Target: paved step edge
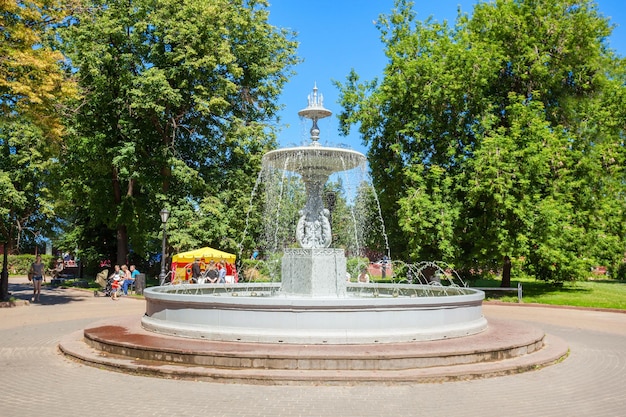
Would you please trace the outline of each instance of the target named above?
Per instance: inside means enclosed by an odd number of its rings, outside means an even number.
[[[279,370],[257,369],[224,369],[135,359],[109,354],[90,347],[84,342],[82,330],[66,336],[59,342],[59,349],[66,356],[92,366],[128,373],[167,378],[269,385],[287,385],[314,384],[341,385],[423,383],[441,382],[482,378],[515,374],[538,369],[560,362],[568,356],[569,350],[567,343],[556,336],[546,335],[543,348],[530,354],[500,361],[404,370]]]

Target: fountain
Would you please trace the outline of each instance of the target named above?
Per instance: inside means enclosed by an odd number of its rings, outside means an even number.
[[[318,143],[319,135],[318,120],[330,116],[331,112],[323,107],[323,99],[315,85],[312,94],[308,98],[308,106],[297,113],[302,117],[312,121],[310,146],[282,149],[269,152],[263,158],[264,169],[276,169],[299,174],[305,184],[306,196],[306,203],[298,221],[296,231],[296,239],[302,248],[296,249],[286,249],[282,259],[282,283],[281,292],[286,295],[320,297],[318,296],[344,297],[346,292],[346,261],[343,249],[330,249],[332,237],[331,226],[329,219],[329,210],[324,207],[322,196],[323,188],[331,174],[352,169],[367,162],[363,154],[350,150],[337,148],[325,148]]]
[[[342,249],[333,248],[329,211],[323,205],[322,190],[330,175],[352,169],[365,163],[365,156],[355,151],[319,145],[318,120],[331,115],[315,87],[306,107],[298,114],[312,122],[310,145],[270,151],[263,158],[264,168],[293,173],[300,176],[305,185],[306,202],[300,213],[294,233],[300,247],[283,249],[281,282],[225,284],[183,284],[145,288],[146,310],[144,317],[99,323],[59,344],[64,353],[92,364],[163,376],[235,380],[259,383],[283,383],[314,381],[399,381],[442,380],[517,372],[557,361],[567,353],[567,347],[556,343],[557,350],[544,349],[544,333],[527,325],[487,321],[482,313],[483,292],[462,286],[411,280],[403,284],[352,283],[346,282],[346,258]],[[449,271],[435,263],[425,263],[410,272],[414,277],[427,267],[445,278]],[[530,366],[520,358],[535,354]],[[468,364],[479,364],[480,370],[468,368]]]
[[[213,286],[158,287],[145,290],[148,311],[141,321],[145,329],[164,334],[218,341],[306,344],[341,344],[409,342],[460,337],[480,333],[488,327],[482,312],[483,292],[461,287],[447,288],[421,284],[403,285],[416,296],[384,296],[378,285],[359,285],[358,290],[347,294],[347,288],[358,284],[348,284],[346,280],[346,260],[343,249],[331,248],[331,228],[328,209],[323,206],[322,190],[330,175],[365,164],[366,156],[353,150],[325,147],[319,144],[318,120],[330,116],[331,112],[323,107],[323,99],[315,86],[308,98],[308,106],[297,114],[312,121],[310,145],[270,151],[263,158],[264,169],[273,169],[298,174],[305,184],[306,203],[300,214],[295,233],[300,248],[286,248],[282,257],[281,284],[256,284],[252,290],[250,285],[217,289]]]

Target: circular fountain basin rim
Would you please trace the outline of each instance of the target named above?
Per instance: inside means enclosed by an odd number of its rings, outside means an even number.
[[[475,305],[480,305],[484,298],[484,292],[479,290],[457,287],[443,287],[413,284],[402,288],[409,291],[422,289],[447,291],[458,290],[465,292],[464,294],[415,296],[397,296],[387,295],[375,297],[375,296],[317,297],[279,294],[265,295],[262,290],[277,292],[280,284],[254,285],[255,291],[250,291],[240,284],[226,285],[204,284],[182,285],[151,287],[144,290],[144,296],[148,300],[197,304],[244,306],[260,308],[287,307],[297,309],[320,308],[324,309],[333,308],[349,309],[378,308],[420,308],[449,307]],[[365,290],[377,289],[375,285],[366,286],[359,284],[352,287],[361,287]],[[261,294],[254,296],[250,293]]]
[[[412,297],[325,297],[293,296],[281,294],[270,296],[247,296],[243,294],[262,294],[262,287],[277,292],[280,283],[262,285],[222,284],[194,284],[147,288],[144,293],[146,301],[146,314],[141,321],[145,329],[159,333],[210,340],[271,343],[318,344],[384,343],[421,340],[432,340],[464,336],[483,331],[487,325],[482,314],[482,302],[484,295],[483,291],[461,288],[468,294],[459,295]],[[461,289],[448,287],[426,286],[430,289]],[[235,287],[242,291],[241,295],[233,296],[237,294]],[[377,285],[371,285],[367,290],[373,290]],[[211,291],[207,295],[201,291]]]

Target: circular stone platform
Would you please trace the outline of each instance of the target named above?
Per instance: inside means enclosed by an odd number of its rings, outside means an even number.
[[[495,320],[490,320],[488,329],[479,334],[454,339],[405,343],[346,345],[301,345],[225,342],[190,339],[152,333],[143,329],[137,316],[100,322],[82,331],[66,336],[60,343],[59,348],[65,355],[91,365],[127,372],[164,377],[262,384],[299,384],[314,383],[341,384],[429,382],[468,379],[509,374],[532,370],[555,363],[567,356],[569,346],[557,337],[545,335],[541,330],[523,323]]]

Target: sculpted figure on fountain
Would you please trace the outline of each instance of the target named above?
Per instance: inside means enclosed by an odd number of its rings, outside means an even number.
[[[329,219],[329,212],[327,209],[319,210],[317,217],[310,218],[304,211],[300,211],[301,216],[298,222],[296,230],[296,239],[302,248],[328,248],[332,242],[332,238],[331,227]]]

